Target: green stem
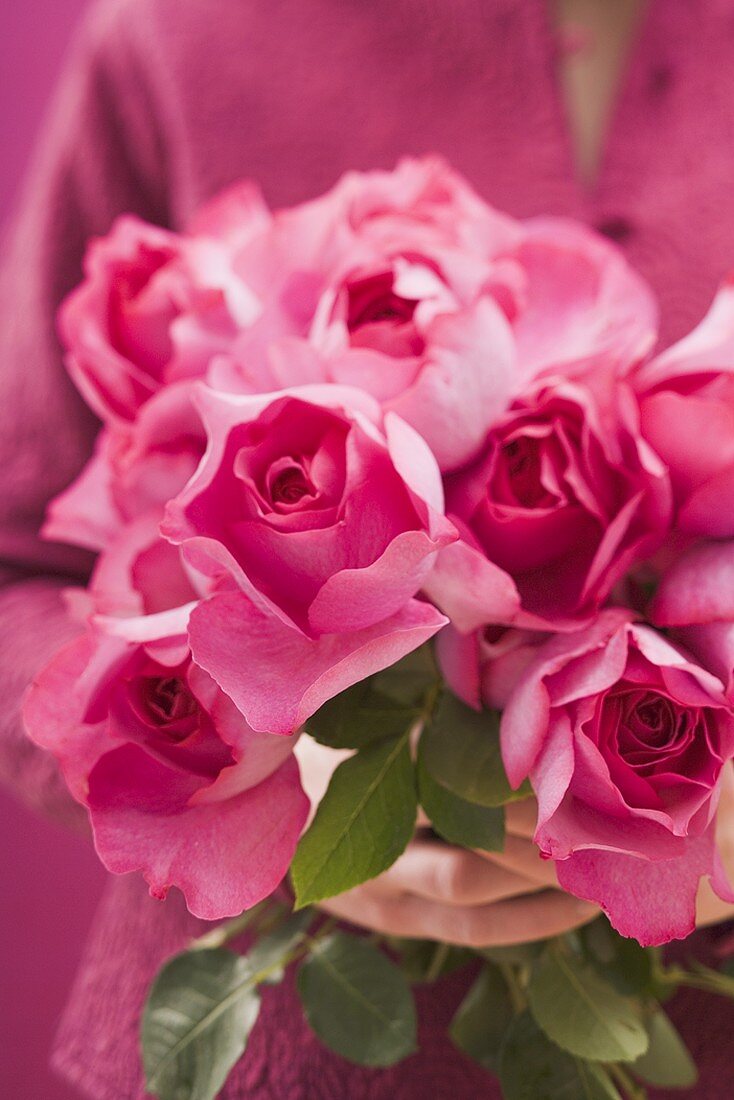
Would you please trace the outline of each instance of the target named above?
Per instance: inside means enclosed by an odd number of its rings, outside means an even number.
[[[694,971],[689,971],[674,966],[662,972],[658,979],[667,985],[688,987],[731,998],[734,994],[734,980],[724,975],[720,976],[714,972],[701,973]]]
[[[240,935],[249,928],[256,926],[260,919],[274,909],[275,904],[268,898],[229,921],[223,923],[190,943],[190,950],[208,949],[217,948],[223,946]]]
[[[524,991],[513,966],[509,963],[497,963],[507,985],[511,1001],[514,1009],[517,1014],[523,1012],[526,1007],[526,999]]]
[[[426,971],[424,978],[425,982],[433,982],[438,978],[449,955],[450,947],[448,943],[438,943]]]
[[[628,1100],[647,1100],[648,1094],[645,1088],[634,1081],[630,1074],[619,1063],[611,1063],[606,1065],[608,1071],[615,1082],[623,1091]]]

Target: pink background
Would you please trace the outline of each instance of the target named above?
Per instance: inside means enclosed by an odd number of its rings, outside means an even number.
[[[46,1066],[53,1036],[105,876],[88,843],[20,807],[7,792],[0,790],[0,1041],[0,1095],[13,1100],[69,1100],[77,1094],[55,1079]],[[0,219],[5,221],[18,194],[24,170],[68,41],[87,0],[45,0],[36,4],[15,2],[5,6],[0,44],[0,146],[4,168],[0,174]]]

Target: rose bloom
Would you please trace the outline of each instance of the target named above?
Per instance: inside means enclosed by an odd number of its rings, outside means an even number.
[[[168,506],[161,532],[182,551],[187,562],[221,590],[192,616],[191,633],[194,656],[239,701],[248,720],[257,728],[285,731],[304,719],[302,701],[324,670],[342,663],[343,687],[394,661],[395,645],[404,653],[443,626],[447,620],[428,604],[415,600],[441,549],[457,536],[443,512],[442,486],[436,461],[420,436],[392,413],[382,418],[379,406],[366,394],[345,387],[319,386],[260,396],[232,396],[201,388],[199,402],[210,440],[204,459],[183,491]],[[276,679],[279,687],[264,693],[257,676]],[[239,614],[242,631],[231,624]],[[265,656],[271,643],[275,648],[268,662]]]
[[[490,424],[502,413],[521,382],[545,369],[611,353],[631,364],[654,343],[656,320],[652,295],[614,248],[590,232],[562,220],[521,223],[505,217],[487,205],[439,159],[403,160],[394,172],[349,173],[324,197],[274,216],[272,225],[248,243],[237,258],[237,272],[265,304],[258,322],[241,337],[231,358],[214,362],[210,379],[217,388],[258,391],[318,381],[360,386],[416,428],[428,442],[443,470],[451,470],[474,456]]]
[[[518,401],[489,431],[478,460],[445,480],[447,512],[463,535],[460,542],[444,550],[425,590],[461,632],[468,633],[485,624],[512,624],[533,629],[570,630],[589,620],[632,564],[650,554],[663,540],[670,521],[670,492],[666,470],[639,432],[637,405],[625,381],[600,373],[583,380],[548,379]]]
[[[732,892],[725,882],[713,834],[722,770],[734,753],[734,715],[718,679],[650,628],[632,622],[624,610],[604,611],[592,627],[572,635],[558,635],[540,648],[517,682],[500,721],[502,753],[509,780],[515,788],[529,775],[539,803],[535,840],[543,856],[555,860],[559,882],[565,890],[600,905],[619,932],[649,946],[684,937],[694,930],[696,893],[701,876],[709,875],[717,892],[730,901]]]
[[[260,392],[316,381],[359,386],[414,426],[425,437],[443,468],[458,464],[475,449],[490,419],[506,405],[513,372],[511,336],[503,311],[483,288],[492,279],[491,251],[514,238],[514,224],[485,205],[464,180],[438,159],[403,160],[394,172],[349,173],[322,198],[276,214],[271,225],[242,248],[235,264],[238,275],[265,305],[257,323],[241,335],[231,356],[214,362],[209,379],[216,388]]]
[[[116,874],[142,870],[153,896],[163,899],[172,885],[182,890],[190,911],[204,920],[234,916],[270,894],[287,871],[309,810],[292,753],[295,739],[252,731],[232,702],[192,659],[186,641],[187,608],[169,614],[113,621],[97,620],[89,631],[60,652],[34,682],[25,705],[25,723],[33,741],[56,754],[73,796],[88,809],[98,854],[107,868]]]
[[[181,378],[201,376],[214,353],[228,350],[240,326],[253,322],[260,308],[249,290],[237,278],[231,266],[232,253],[269,217],[260,196],[250,184],[225,193],[202,211],[188,234],[180,235],[152,226],[133,216],[119,217],[107,237],[92,242],[86,255],[84,281],[65,301],[59,315],[60,334],[67,349],[67,366],[84,399],[104,421],[129,420],[162,385]]]
[[[652,349],[657,339],[658,315],[656,300],[649,286],[629,265],[618,248],[585,226],[563,218],[539,217],[516,223],[515,239],[494,253],[491,289],[511,323],[518,373],[525,382],[548,371],[573,376],[577,369],[587,374],[590,360],[600,365],[611,362],[622,375],[641,361]]]
[[[192,400],[193,383],[183,382],[166,386],[142,407],[135,421],[115,421],[100,432],[94,454],[76,481],[50,504],[43,531],[44,537],[79,545],[100,553],[89,587],[95,610],[104,614],[144,614],[170,609],[195,599],[195,593],[179,551],[160,536],[159,527],[165,505],[184,487],[199,463],[206,446],[206,431]]]
[[[730,278],[720,289],[707,316],[691,334],[637,371],[634,376],[634,384],[640,396],[642,429],[645,436],[669,468],[677,507],[676,526],[684,532],[716,538],[734,537],[734,284]]]

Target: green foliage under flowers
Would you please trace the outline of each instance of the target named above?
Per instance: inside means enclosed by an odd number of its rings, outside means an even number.
[[[335,932],[318,942],[298,972],[297,987],[309,1024],[325,1045],[348,1060],[370,1067],[389,1066],[401,1060],[416,1050],[417,1022],[415,1006],[409,983],[401,971],[380,949],[369,942],[341,932]]]
[[[290,868],[298,908],[338,894],[380,874],[390,866],[405,849],[414,832],[417,812],[417,797],[407,732],[400,736],[372,743],[344,762],[335,770],[325,797],[321,802],[311,826],[302,839]]]
[[[620,937],[602,917],[579,931],[544,943],[489,947],[476,951],[423,941],[355,935],[340,930],[309,906],[377,876],[398,858],[413,835],[419,803],[424,809],[437,835],[452,843],[492,851],[503,847],[505,803],[529,793],[511,791],[501,763],[497,715],[474,711],[443,690],[427,646],[396,666],[330,701],[311,720],[307,731],[324,745],[355,750],[336,770],[311,825],[302,838],[291,869],[297,913],[273,899],[210,932],[164,966],[151,990],[141,1026],[147,1088],[161,1100],[215,1100],[235,1062],[242,1056],[268,986],[281,981],[289,965],[297,967],[296,984],[306,1020],[324,1045],[345,1059],[367,1067],[391,1066],[416,1050],[416,1013],[411,984],[430,982],[458,968],[479,965],[449,1030],[455,1045],[499,1079],[505,1100],[643,1100],[648,1086],[685,1089],[696,1083],[695,1065],[662,1005],[681,985],[693,986],[734,999],[734,975],[693,964],[687,969],[663,964],[661,953]],[[226,946],[247,932],[253,942],[243,954]]]

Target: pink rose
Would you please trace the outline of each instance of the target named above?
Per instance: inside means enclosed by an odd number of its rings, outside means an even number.
[[[470,632],[485,624],[502,623],[537,629],[571,630],[591,618],[632,563],[651,553],[665,537],[670,517],[670,492],[665,469],[640,436],[636,403],[626,383],[600,374],[576,381],[552,380],[541,382],[492,427],[476,462],[446,479],[447,511],[463,535],[461,541],[443,551],[425,590],[461,632]]]
[[[90,586],[96,610],[104,614],[145,614],[170,609],[196,598],[178,549],[160,537],[159,528],[165,504],[182,489],[195,470],[205,450],[206,436],[202,421],[192,401],[192,382],[168,384],[143,406],[134,422],[115,421],[100,433],[94,455],[76,481],[51,503],[43,530],[44,536],[101,551]]]
[[[506,406],[514,374],[513,351],[505,315],[490,294],[482,294],[492,272],[491,251],[515,237],[515,224],[490,209],[441,160],[403,161],[394,172],[349,173],[327,196],[275,215],[271,227],[239,252],[237,273],[264,303],[262,315],[252,329],[243,333],[231,358],[216,361],[209,379],[215,387],[256,392],[313,382],[331,382],[362,387],[423,434],[444,469],[459,464],[475,450],[490,420]]]
[[[502,752],[508,777],[515,788],[529,775],[538,800],[537,843],[543,856],[556,860],[559,882],[567,891],[601,905],[619,932],[650,946],[686,936],[694,930],[696,893],[700,877],[707,874],[720,894],[730,900],[732,892],[724,880],[714,839],[714,822],[723,768],[734,753],[734,717],[719,680],[650,628],[632,623],[626,611],[607,611],[588,629],[573,635],[558,635],[544,645],[519,679],[501,719]]]
[[[232,204],[246,225],[259,226],[262,220],[255,199],[249,207],[240,193],[222,198],[200,217],[201,228],[222,236],[181,236],[148,224],[132,216],[119,217],[108,236],[92,243],[86,256],[84,282],[68,297],[59,314],[60,333],[68,350],[67,365],[85,400],[103,420],[129,420],[161,386],[176,379],[202,375],[214,353],[229,349],[240,326],[253,322],[260,308],[250,291],[236,278],[231,266],[233,248],[241,246],[248,234],[225,236],[223,207]]]
[[[239,254],[236,270],[264,302],[262,317],[239,340],[232,356],[215,360],[210,378],[214,387],[255,392],[311,382],[329,382],[360,386],[417,429],[429,443],[443,470],[450,470],[473,458],[487,430],[527,379],[548,368],[570,370],[580,361],[613,359],[627,368],[650,349],[655,340],[656,312],[652,294],[612,245],[586,230],[562,219],[513,222],[482,202],[463,180],[436,159],[403,161],[394,172],[350,173],[325,197],[275,216],[271,227]]]
[[[181,494],[169,504],[161,531],[181,549],[188,564],[220,588],[240,590],[208,599],[192,618],[191,633],[194,656],[236,700],[253,727],[283,732],[294,728],[330,694],[315,696],[334,683],[333,693],[394,661],[437,631],[447,621],[434,608],[414,600],[441,549],[457,536],[443,514],[442,482],[434,459],[422,439],[393,413],[382,419],[378,405],[363,392],[322,385],[255,397],[218,394],[202,387],[199,400],[210,441],[203,461]],[[274,683],[268,692],[261,686],[266,680]]]
[[[651,351],[657,338],[658,313],[655,298],[646,282],[631,268],[618,248],[602,237],[578,223],[562,218],[535,218],[519,223],[515,242],[495,253],[493,291],[511,323],[516,352],[517,371],[525,382],[547,371],[571,376],[578,370],[587,375],[592,362],[599,367],[612,362],[617,373],[624,373]]]
[[[31,738],[57,756],[73,796],[88,808],[97,851],[105,866],[115,874],[142,870],[153,896],[163,898],[172,885],[180,888],[192,913],[206,920],[234,916],[270,894],[287,871],[309,810],[292,753],[295,739],[252,731],[232,702],[191,658],[186,640],[187,608],[172,614],[101,622],[58,654],[32,685],[25,706],[25,720]]]
[[[210,441],[204,460],[181,494],[168,505],[162,531],[171,542],[182,546],[187,560],[203,571],[228,574],[256,605],[310,636],[367,628],[399,611],[420,589],[440,549],[457,537],[444,515],[439,469],[422,439],[395,415],[387,414],[383,432],[379,407],[365,394],[344,387],[314,386],[261,396],[232,396],[201,388],[199,402]]]
[[[707,316],[691,334],[639,370],[633,380],[640,396],[642,432],[669,468],[677,507],[676,525],[685,532],[717,538],[734,536],[734,282],[730,279],[721,287]]]

